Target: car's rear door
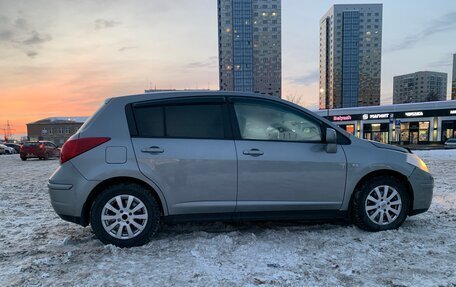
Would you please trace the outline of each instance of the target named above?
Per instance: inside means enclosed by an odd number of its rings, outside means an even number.
[[[156,102],[136,103],[131,106],[135,127],[130,129],[133,135],[132,140],[138,164],[141,172],[161,188],[166,200],[170,215],[194,213],[231,213],[235,210],[237,186],[237,161],[234,141],[232,135],[227,108],[224,97],[196,97],[194,98],[180,99]]]
[[[50,156],[55,157],[59,157],[60,153],[56,145],[51,142],[46,142],[45,145],[47,151]]]
[[[241,212],[270,211],[295,211],[329,209],[335,210],[340,207],[344,197],[346,174],[346,159],[343,150],[339,147],[336,153],[326,153],[322,124],[315,118],[303,112],[274,101],[259,99],[232,98],[232,116],[235,120],[236,146],[238,158],[238,194],[236,211]]]

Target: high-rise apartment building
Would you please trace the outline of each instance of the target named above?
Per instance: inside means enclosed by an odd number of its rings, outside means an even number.
[[[435,101],[442,101],[446,100],[447,90],[447,74],[438,72],[426,71],[422,71],[414,73],[408,74],[393,77],[393,104],[424,102]]]
[[[320,86],[319,105],[320,109],[328,109],[376,105],[380,104],[381,49],[382,41],[382,4],[338,4],[332,6],[320,21]]]
[[[453,61],[452,78],[452,87],[451,98],[452,100],[456,100],[456,54],[453,54]]]
[[[219,78],[220,90],[254,92],[281,97],[281,0],[218,0],[218,25],[219,47]]]

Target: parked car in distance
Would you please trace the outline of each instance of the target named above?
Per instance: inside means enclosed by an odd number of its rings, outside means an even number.
[[[5,145],[9,147],[14,149],[18,155],[20,152],[20,145],[12,143],[3,143],[3,145]]]
[[[3,144],[0,144],[0,147],[4,149],[4,153],[7,154],[12,154],[16,153],[15,149],[7,146]]]
[[[53,157],[60,157],[60,150],[53,142],[47,141],[29,141],[24,143],[21,147],[20,152],[20,156],[21,160],[25,161],[29,158],[37,158],[46,160]]]
[[[361,228],[372,232],[398,228],[408,216],[424,212],[430,207],[433,191],[433,179],[424,162],[416,155],[400,147],[359,139],[327,120],[297,105],[274,97],[232,92],[216,92],[184,91],[178,92],[161,92],[108,99],[100,108],[63,146],[59,166],[49,179],[48,186],[53,208],[61,218],[84,226],[91,224],[93,231],[103,243],[126,247],[146,244],[157,231],[162,221],[170,223],[189,221],[234,220],[319,219],[348,218]]]
[[[449,139],[445,142],[444,147],[446,149],[456,148],[456,138],[451,138]]]

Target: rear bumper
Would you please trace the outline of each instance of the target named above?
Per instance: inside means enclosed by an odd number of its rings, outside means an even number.
[[[409,181],[412,186],[414,199],[412,208],[408,215],[415,215],[427,211],[431,205],[433,193],[434,184],[434,180],[431,174],[423,171],[417,168],[416,168],[410,176]]]
[[[29,152],[22,152],[20,153],[20,157],[25,158],[39,158],[44,157],[44,152],[31,151]]]
[[[48,186],[51,203],[56,213],[64,220],[82,225],[86,225],[86,218],[84,218],[84,206],[89,194],[99,182],[97,181],[88,181],[82,176],[70,162],[67,162],[59,167],[50,178],[48,182]]]

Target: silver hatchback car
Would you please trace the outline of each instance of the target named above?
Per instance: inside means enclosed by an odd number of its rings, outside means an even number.
[[[126,247],[146,244],[157,231],[161,222],[204,221],[311,219],[349,218],[362,229],[376,231],[398,228],[408,216],[426,211],[432,202],[433,180],[423,160],[406,149],[356,138],[330,122],[301,107],[283,100],[267,96],[230,92],[163,92],[111,98],[65,143],[61,152],[61,164],[50,178],[48,184],[52,204],[57,214],[63,219],[85,226],[90,223],[94,232],[103,243]]]

